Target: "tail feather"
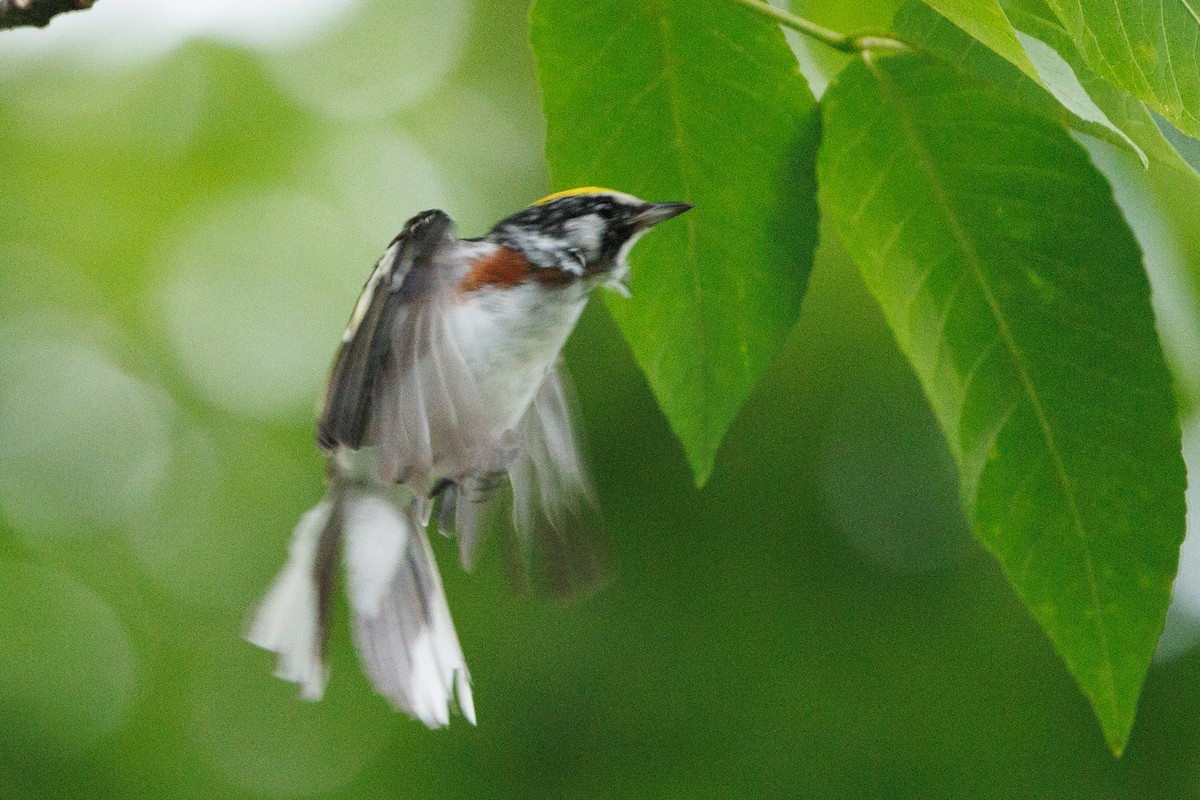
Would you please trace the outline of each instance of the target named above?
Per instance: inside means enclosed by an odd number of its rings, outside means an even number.
[[[293,533],[288,560],[262,601],[252,612],[246,636],[251,643],[278,654],[276,676],[301,685],[301,696],[312,701],[322,697],[329,676],[323,657],[323,629],[320,596],[316,578],[323,534],[329,527],[334,510],[334,500],[327,498],[302,516]]]
[[[438,572],[426,535],[412,507],[401,512],[380,496],[362,494],[347,498],[345,524],[347,570],[349,577],[353,636],[366,672],[376,690],[397,707],[435,729],[449,724],[449,707],[455,698],[464,716],[474,725],[475,718],[467,668],[451,618]]]
[[[246,636],[250,642],[278,654],[276,676],[300,684],[304,699],[320,700],[329,675],[324,658],[333,567],[339,549],[344,553],[354,641],[370,683],[396,707],[433,728],[448,726],[451,706],[454,701],[471,724],[476,723],[468,672],[432,552],[413,500],[397,505],[383,492],[350,486],[335,478],[327,498],[303,516],[294,531],[287,563],[251,617]]]

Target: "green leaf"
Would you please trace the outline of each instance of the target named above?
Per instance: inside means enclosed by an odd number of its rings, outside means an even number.
[[[1068,86],[1060,85],[1058,98],[1043,85],[1030,79],[1006,60],[918,0],[910,0],[898,13],[893,23],[897,33],[962,70],[991,84],[1027,104],[1030,109],[1061,124],[1133,150],[1145,165],[1147,161],[1166,167],[1200,188],[1200,179],[1167,139],[1141,101],[1119,90],[1087,69],[1069,37],[1040,0],[1005,0],[1004,10],[1017,28],[1017,35],[1025,48],[1037,54],[1044,70],[1070,68],[1083,95],[1077,99],[1080,104],[1092,103],[1107,122],[1099,124],[1067,109],[1074,104],[1061,96]],[[1055,52],[1060,60],[1056,67],[1052,66]]]
[[[1194,180],[1199,177],[1165,136],[1142,101],[1119,89],[1097,75],[1088,68],[1070,36],[1061,26],[1043,0],[1004,0],[1007,13],[1020,30],[1046,44],[1059,54],[1079,77],[1085,90],[1117,125],[1145,153],[1149,160]]]
[[[1041,79],[1035,66],[1030,60],[1018,39],[1014,29],[998,0],[924,0],[925,4],[1015,66],[1030,79],[1040,84]],[[913,13],[912,8],[902,9],[900,13]]]
[[[932,58],[904,55],[869,57],[848,67],[824,95],[824,138],[818,166],[822,203],[879,302],[898,342],[917,372],[958,462],[963,502],[976,535],[996,557],[1023,602],[1045,630],[1094,708],[1110,747],[1119,754],[1128,738],[1141,686],[1163,626],[1184,529],[1184,465],[1171,383],[1157,337],[1146,277],[1137,244],[1114,203],[1112,192],[1083,150],[1061,127]]]
[[[1146,154],[1093,100],[1070,65],[1054,49],[1014,28],[1005,9],[995,0],[911,0],[896,14],[895,25],[898,33],[951,61],[968,57],[971,50],[969,43],[971,36],[1020,71],[1012,70],[1005,64],[988,65],[984,55],[981,64],[990,74],[986,79],[994,83],[999,75],[1008,86],[1019,86],[1025,98],[1036,102],[1044,113],[1059,115],[1057,110],[1051,110],[1055,103],[1067,112],[1065,121],[1080,130],[1132,150],[1146,164]]]
[[[725,431],[795,322],[811,268],[816,239],[815,160],[818,137],[816,105],[778,26],[722,0],[597,0],[537,0],[532,14],[532,37],[548,126],[546,150],[555,188],[602,184],[649,199],[693,202],[694,210],[646,236],[632,252],[632,299],[612,295],[609,305],[659,403],[688,454],[698,485],[708,478]]]
[[[1117,87],[1139,98],[1187,134],[1200,138],[1200,6],[1196,0],[1048,0],[1049,5],[1070,35],[1090,68]]]

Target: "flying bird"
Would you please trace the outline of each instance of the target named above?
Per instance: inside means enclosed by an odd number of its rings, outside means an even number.
[[[300,685],[303,698],[320,699],[329,678],[325,659],[337,562],[344,561],[353,640],[369,681],[392,705],[431,727],[447,726],[454,703],[473,725],[475,716],[468,672],[426,532],[436,509],[439,529],[455,534],[463,566],[471,568],[489,514],[511,490],[513,549],[541,560],[550,591],[564,595],[588,586],[598,578],[599,564],[582,537],[585,513],[594,501],[578,448],[560,353],[594,288],[605,285],[627,293],[630,249],[651,228],[692,208],[685,202],[648,202],[610,189],[588,187],[553,194],[498,222],[486,236],[460,240],[447,213],[431,209],[410,219],[384,252],[361,293],[336,354],[321,407],[316,439],[327,460],[328,493],[296,524],[285,565],[249,620],[247,639],[277,655],[277,676]]]

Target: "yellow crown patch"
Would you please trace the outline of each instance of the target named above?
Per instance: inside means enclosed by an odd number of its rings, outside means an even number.
[[[536,201],[531,205],[542,205],[557,199],[570,196],[607,193],[612,194],[616,194],[615,190],[594,186],[569,189],[553,193]]]

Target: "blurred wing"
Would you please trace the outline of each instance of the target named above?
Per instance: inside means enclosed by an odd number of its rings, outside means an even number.
[[[406,307],[432,291],[437,286],[432,274],[439,250],[452,241],[450,217],[439,211],[426,211],[409,220],[381,258],[360,295],[331,370],[318,429],[318,442],[323,449],[331,450],[342,444],[354,450],[364,445],[369,430],[379,386],[393,356],[392,333],[407,314]]]
[[[480,547],[488,532],[499,531],[507,578],[517,591],[532,581],[551,595],[562,598],[585,593],[599,585],[608,573],[607,549],[594,495],[576,437],[573,397],[560,366],[551,369],[513,434],[519,454],[500,470],[472,474],[453,482],[447,480],[435,490],[440,500],[438,529],[457,538],[463,568],[472,571]],[[505,522],[501,516],[511,500],[511,522]]]
[[[378,472],[383,481],[410,481],[420,494],[429,490],[437,478],[490,472],[503,462],[505,449],[491,434],[483,412],[484,406],[478,384],[464,357],[455,320],[453,291],[433,292],[412,301],[403,318],[393,321],[390,368],[378,378],[377,410],[369,437],[378,447]]]
[[[531,559],[534,576],[552,595],[562,597],[585,592],[595,587],[606,574],[607,566],[595,498],[575,434],[574,398],[559,363],[550,371],[518,426],[519,456],[508,468],[513,494],[513,523],[519,548]]]

